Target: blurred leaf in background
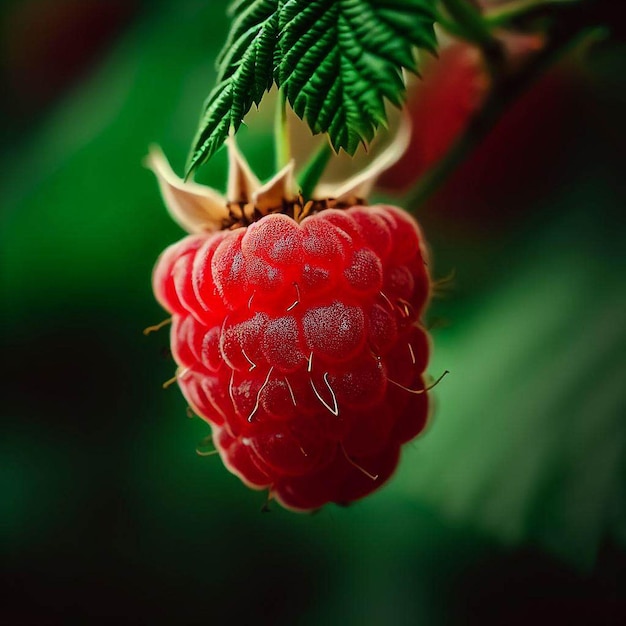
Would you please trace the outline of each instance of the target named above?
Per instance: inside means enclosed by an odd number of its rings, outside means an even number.
[[[151,295],[150,271],[161,249],[183,235],[166,215],[154,179],[140,164],[150,142],[162,144],[180,174],[205,93],[215,79],[213,63],[227,31],[225,2],[186,1],[132,4],[89,66],[55,101],[30,112],[7,109],[3,138],[1,241],[3,433],[0,445],[2,500],[0,535],[5,595],[0,622],[14,624],[105,623],[203,623],[209,620],[281,624],[464,624],[541,623],[552,613],[563,623],[621,623],[625,620],[625,457],[623,181],[621,170],[624,45],[615,40],[590,51],[574,90],[578,119],[569,128],[567,145],[551,143],[541,129],[544,111],[526,107],[528,151],[501,186],[491,166],[508,160],[513,141],[495,141],[507,117],[484,144],[479,169],[471,159],[419,215],[432,246],[438,276],[455,269],[454,287],[432,307],[435,346],[432,374],[447,368],[452,372],[436,389],[437,410],[429,433],[406,448],[398,475],[377,495],[346,509],[330,507],[311,517],[275,510],[262,516],[263,495],[249,491],[215,459],[197,457],[195,447],[208,431],[203,421],[187,419],[181,394],[159,386],[173,374],[166,333],[144,337],[140,330],[165,316]],[[3,45],[28,48],[27,30],[42,22],[51,3],[81,12],[80,3],[10,2],[3,5]],[[262,177],[271,175],[272,134],[263,109],[241,134],[241,147]],[[226,158],[220,153],[202,173],[203,182],[223,188]],[[545,180],[527,176],[523,165],[550,150]],[[26,4],[34,8],[21,37],[8,27]],[[123,3],[89,2],[89,14],[96,14]]]

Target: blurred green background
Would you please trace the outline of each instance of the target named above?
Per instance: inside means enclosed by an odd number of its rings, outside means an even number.
[[[1,167],[2,412],[0,545],[3,570],[1,624],[137,623],[400,624],[626,624],[626,434],[623,132],[625,45],[617,40],[602,42],[549,75],[501,122],[479,151],[418,215],[431,244],[437,277],[455,271],[455,280],[430,313],[435,348],[430,373],[452,372],[434,391],[438,410],[428,434],[406,447],[398,473],[383,490],[348,508],[329,506],[314,516],[293,514],[277,507],[262,515],[263,494],[249,491],[215,459],[196,456],[195,447],[209,430],[200,419],[187,419],[185,401],[175,388],[160,389],[173,372],[166,331],[144,338],[141,329],[165,317],[151,294],[150,271],[160,251],[183,234],[167,216],[152,175],[140,165],[150,143],[159,143],[180,173],[227,27],[224,2],[185,0],[178,2],[27,0],[1,4],[3,81]],[[263,114],[241,134],[240,144],[262,178],[271,175],[271,129]],[[199,174],[202,181],[223,189],[226,159],[220,154]]]

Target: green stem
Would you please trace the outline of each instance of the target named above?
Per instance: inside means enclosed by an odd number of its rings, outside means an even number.
[[[324,142],[320,147],[313,155],[298,174],[297,179],[300,186],[302,196],[307,200],[311,198],[312,194],[333,154],[333,150],[328,142]]]
[[[274,126],[275,160],[276,171],[280,170],[287,165],[291,157],[289,131],[286,106],[286,96],[282,88],[278,94]]]
[[[552,10],[561,8],[568,3],[573,3],[580,0],[519,0],[510,3],[503,7],[493,9],[484,15],[483,20],[486,25],[491,28],[496,28],[508,25],[522,19],[530,18],[548,13]]]
[[[483,53],[485,59],[493,74],[498,72],[504,59],[502,45],[493,35],[489,26],[484,20],[479,10],[468,0],[440,0],[447,13],[452,19],[452,23],[442,18],[442,25],[449,24],[448,28],[451,33],[477,45]]]
[[[406,198],[406,206],[413,210],[422,205],[463,161],[466,157],[485,137],[495,125],[505,111],[541,74],[580,40],[589,33],[590,29],[578,24],[576,28],[568,28],[557,30],[548,45],[515,74],[501,74],[495,79],[489,95],[481,108],[471,119],[466,129],[443,157],[419,179]]]

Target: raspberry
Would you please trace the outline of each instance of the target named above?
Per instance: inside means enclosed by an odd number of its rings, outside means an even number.
[[[299,222],[285,214],[267,214],[246,227],[192,235],[169,247],[160,258],[153,277],[155,296],[172,315],[171,350],[179,367],[177,381],[192,409],[211,425],[214,444],[227,468],[253,489],[266,489],[286,507],[297,510],[312,510],[331,502],[346,504],[370,493],[385,483],[397,466],[401,445],[422,432],[429,409],[423,378],[429,351],[428,336],[419,321],[430,294],[424,243],[417,224],[402,210],[389,206],[355,206],[345,209],[323,209]]]

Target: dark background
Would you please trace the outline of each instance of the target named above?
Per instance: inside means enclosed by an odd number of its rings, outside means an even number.
[[[209,431],[201,419],[187,419],[184,401],[176,388],[160,389],[175,367],[167,353],[167,331],[144,338],[141,329],[165,317],[151,294],[150,271],[160,250],[183,235],[167,216],[152,175],[140,166],[150,142],[160,143],[180,173],[227,27],[223,2],[58,1],[28,0],[0,4],[2,24],[1,185],[2,400],[0,549],[2,553],[1,624],[141,623],[196,624],[223,621],[281,624],[626,624],[626,440],[624,240],[624,44],[607,39],[576,51],[526,95],[457,174],[418,214],[432,247],[436,276],[456,275],[429,313],[435,347],[430,373],[452,370],[434,393],[438,407],[429,433],[406,447],[398,474],[380,492],[348,508],[330,506],[315,515],[297,515],[277,507],[262,515],[263,494],[246,489],[217,459],[196,456],[195,446]],[[262,178],[271,173],[271,113],[262,109],[241,134],[240,145]],[[220,153],[199,175],[204,182],[223,189],[226,159]]]

